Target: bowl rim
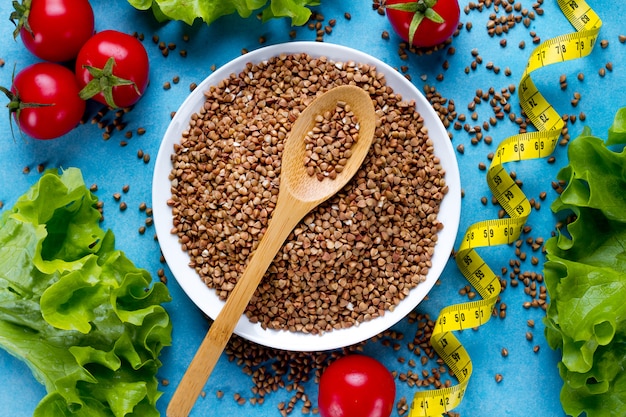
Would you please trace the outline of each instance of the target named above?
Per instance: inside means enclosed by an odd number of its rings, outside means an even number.
[[[250,341],[272,348],[294,351],[323,351],[353,345],[373,337],[394,325],[411,312],[428,294],[441,275],[452,253],[460,221],[461,203],[460,175],[455,153],[446,129],[433,108],[418,88],[400,73],[381,60],[361,51],[345,46],[326,42],[296,41],[261,47],[238,57],[218,68],[203,80],[186,98],[175,113],[162,139],[154,167],[152,187],[153,216],[156,232],[163,256],[174,277],[187,296],[207,317],[216,318],[224,304],[213,289],[208,288],[194,269],[189,266],[189,255],[181,249],[177,236],[170,233],[172,226],[172,209],[166,204],[171,195],[169,175],[171,171],[171,158],[174,144],[179,142],[182,131],[188,128],[191,115],[197,112],[204,100],[203,92],[233,73],[238,73],[250,62],[257,63],[282,54],[294,54],[305,53],[313,57],[324,57],[335,62],[354,62],[376,66],[377,71],[384,73],[387,84],[405,100],[414,100],[418,111],[424,120],[445,174],[445,179],[448,191],[441,204],[438,217],[445,227],[439,232],[430,268],[425,281],[413,288],[407,297],[382,316],[347,328],[316,334],[310,334],[285,330],[263,329],[260,324],[252,322],[243,314],[233,333]]]

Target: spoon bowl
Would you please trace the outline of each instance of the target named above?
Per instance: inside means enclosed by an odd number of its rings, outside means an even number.
[[[308,175],[303,161],[305,153],[306,145],[304,140],[287,140],[282,158],[279,196],[287,192],[302,202],[310,202],[318,205],[336,193],[348,183],[363,163],[372,142],[376,125],[376,119],[373,105],[368,93],[356,86],[346,85],[336,87],[317,97],[300,115],[292,127],[289,138],[304,138],[313,128],[315,124],[315,117],[327,111],[332,111],[339,102],[343,102],[350,107],[358,122],[359,128],[359,139],[350,148],[352,155],[348,159],[343,171],[338,173],[336,178],[320,181],[314,176]]]
[[[286,140],[282,158],[278,199],[267,228],[247,266],[212,325],[186,371],[169,404],[166,413],[168,417],[180,417],[188,415],[231,336],[238,321],[275,256],[292,230],[306,214],[343,188],[359,169],[367,154],[373,140],[376,123],[376,116],[371,96],[364,90],[355,86],[346,85],[333,88],[312,101],[299,116]],[[316,117],[335,108],[340,101],[349,105],[359,124],[358,140],[350,148],[352,153],[342,171],[334,179],[326,178],[321,181],[307,173],[305,167],[306,145],[304,138],[316,123]]]

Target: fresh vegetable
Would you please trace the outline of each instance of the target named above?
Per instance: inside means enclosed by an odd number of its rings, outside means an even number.
[[[191,25],[197,18],[208,24],[223,16],[235,13],[244,18],[248,17],[254,12],[261,11],[261,17],[264,22],[274,18],[280,18],[285,17],[290,18],[293,25],[298,26],[304,25],[308,20],[311,14],[310,7],[319,5],[321,0],[249,0],[245,1],[217,0],[208,1],[202,0],[192,0],[185,2],[178,2],[167,0],[128,0],[131,5],[140,10],[152,10],[158,21],[173,20],[179,20]]]
[[[14,78],[11,90],[1,87],[0,89],[10,100],[8,107],[21,131],[36,139],[51,139],[64,135],[77,126],[83,116],[86,106],[84,101],[79,96],[79,90],[73,73],[65,67],[55,63],[44,63],[34,64],[20,71]]]
[[[380,362],[368,356],[353,354],[341,358],[330,364],[320,377],[318,403],[321,417],[387,417],[391,414],[395,398],[395,383],[392,375]]]
[[[11,14],[10,19],[16,26],[14,37],[20,36],[25,47],[36,56],[44,60],[56,62],[65,62],[75,58],[83,44],[94,34],[94,13],[88,0],[23,0],[22,3],[13,0],[15,11]]]
[[[26,362],[36,379],[45,386],[47,393],[35,409],[34,417],[85,417],[160,416],[154,404],[160,395],[156,373],[160,366],[159,355],[163,347],[171,343],[171,324],[168,314],[161,304],[170,300],[167,288],[160,282],[152,283],[147,271],[137,268],[121,251],[114,248],[114,236],[110,231],[104,232],[99,225],[100,213],[95,207],[97,200],[86,187],[79,169],[71,168],[61,172],[47,170],[35,185],[16,202],[12,210],[3,212],[0,218],[0,347]]]
[[[112,108],[121,108],[128,107],[136,103],[143,95],[147,87],[149,79],[149,60],[146,50],[139,40],[132,36],[115,30],[106,30],[96,34],[86,42],[79,52],[75,65],[75,71],[83,100],[91,98]]]
[[[403,39],[416,47],[431,47],[441,44],[453,35],[459,23],[460,17],[460,8],[457,0],[386,0],[384,7],[391,25],[396,33]]]
[[[559,349],[563,355],[558,369],[564,382],[560,398],[565,412],[575,417],[584,413],[587,417],[621,416],[626,415],[626,332],[626,195],[626,178],[623,171],[626,166],[626,107],[617,113],[606,142],[592,135],[587,127],[581,135],[570,142],[568,150],[569,164],[559,172],[558,178],[567,182],[565,189],[552,204],[552,211],[573,214],[576,220],[568,224],[567,228],[546,243],[547,261],[544,266],[545,280],[551,301],[545,318],[547,342],[554,349]],[[610,145],[619,145],[620,151],[611,150]]]

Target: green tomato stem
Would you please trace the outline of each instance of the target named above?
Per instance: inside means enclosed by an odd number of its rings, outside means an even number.
[[[82,65],[89,73],[94,78],[80,91],[79,96],[85,100],[89,99],[100,93],[102,93],[108,106],[112,108],[118,108],[113,97],[113,87],[128,85],[133,86],[137,94],[141,96],[141,93],[135,82],[121,78],[113,74],[113,68],[116,62],[114,57],[110,57],[102,69],[87,65]]]
[[[13,33],[14,40],[18,38],[21,28],[27,29],[25,30],[33,36],[34,36],[33,32],[29,24],[28,20],[31,8],[31,4],[32,0],[23,0],[21,4],[18,0],[13,0],[12,3],[14,10],[10,15],[9,19],[16,27]]]
[[[32,108],[52,106],[55,104],[28,103],[22,102],[19,96],[19,92],[14,93],[8,89],[0,85],[0,92],[4,93],[9,100],[9,103],[5,106],[8,108],[9,122],[12,136],[15,140],[15,136],[13,126],[13,121],[10,116],[15,113],[15,120],[19,129],[21,133],[22,131],[20,125],[19,119],[21,111],[26,108]]]

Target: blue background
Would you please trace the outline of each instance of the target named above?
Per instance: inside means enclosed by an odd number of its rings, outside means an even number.
[[[179,22],[158,25],[150,14],[136,11],[124,1],[92,0],[98,30],[110,29],[141,33],[151,60],[151,84],[145,96],[124,119],[128,124],[123,132],[115,131],[109,140],[103,140],[101,128],[88,122],[58,140],[41,141],[11,136],[8,117],[0,117],[0,198],[6,211],[39,177],[37,167],[80,167],[87,185],[98,184],[97,196],[104,202],[104,227],[115,232],[117,245],[139,266],[148,270],[157,280],[157,271],[164,267],[173,300],[167,307],[174,324],[173,345],[164,350],[159,378],[169,381],[158,404],[162,413],[207,328],[207,322],[182,291],[161,259],[152,226],[142,236],[137,232],[147,216],[137,209],[142,201],[150,206],[153,163],[171,115],[188,95],[190,83],[199,83],[215,68],[240,55],[243,51],[261,47],[260,36],[265,37],[267,45],[290,41],[289,30],[296,30],[295,40],[315,40],[315,34],[309,27],[292,28],[286,19],[263,24],[258,19],[229,16],[209,26],[199,23],[191,27]],[[473,99],[476,89],[503,88],[518,82],[533,46],[531,30],[543,40],[574,31],[552,0],[541,5],[544,11],[528,28],[519,23],[503,36],[489,37],[485,26],[494,7],[463,12],[469,1],[461,0],[461,22],[465,25],[451,43],[456,52],[452,55],[447,48],[428,54],[409,53],[405,61],[398,56],[399,40],[385,19],[372,9],[372,1],[325,0],[317,10],[338,22],[331,33],[324,36],[324,41],[349,46],[370,54],[400,69],[403,65],[418,89],[431,84],[446,98],[454,101],[457,113],[464,113],[470,126],[480,125],[494,113],[487,102],[477,106],[478,121],[471,120],[467,106]],[[506,319],[494,318],[476,331],[468,330],[459,335],[473,360],[474,373],[463,403],[455,410],[465,416],[563,416],[559,398],[561,382],[556,368],[560,353],[549,350],[543,335],[542,309],[523,309],[522,303],[529,300],[522,287],[507,287],[501,298],[508,306]],[[586,125],[598,136],[604,137],[617,109],[626,105],[626,45],[618,41],[619,34],[626,34],[622,17],[626,14],[626,1],[588,0],[604,22],[599,39],[609,40],[608,48],[596,47],[590,57],[544,68],[532,74],[536,85],[560,114],[586,114],[586,121],[570,124],[569,132],[574,139]],[[250,399],[252,383],[240,366],[223,356],[193,411],[192,416],[279,416],[277,404],[289,401],[293,394],[283,389],[268,395],[263,405],[238,405],[233,398],[235,392]],[[465,154],[458,154],[464,195],[458,239],[473,222],[497,217],[497,206],[480,204],[481,196],[492,198],[483,172],[478,167],[503,139],[517,132],[517,126],[506,118],[484,134],[494,137],[492,144],[470,144],[470,134],[450,128],[454,147],[464,143]],[[527,222],[533,229],[527,236],[549,238],[557,220],[548,207],[556,195],[551,186],[559,169],[567,164],[566,146],[557,146],[552,164],[544,159],[511,164],[506,168],[517,173],[527,197],[538,199],[541,191],[548,192],[540,210],[534,210]],[[0,416],[29,416],[45,393],[23,363],[0,350]],[[11,40],[10,1],[0,3],[0,57],[6,62],[0,69],[0,85],[10,86],[12,72],[38,61],[24,49],[20,40]],[[457,293],[467,283],[450,260],[439,283],[416,311],[435,317],[443,306],[468,300]],[[398,352],[377,341],[368,341],[363,350],[399,372],[421,372],[422,367],[399,364],[398,357],[412,358],[405,345],[412,340],[417,326],[405,319],[394,328],[405,335]],[[503,246],[484,249],[481,254],[494,271],[500,271],[514,257],[514,247]],[[151,38],[156,34],[166,43],[173,42],[178,46],[165,58]],[[529,259],[522,263],[521,270],[541,272],[541,264],[532,266],[530,256],[544,257],[524,244]],[[410,401],[416,389],[398,381],[398,396]],[[464,71],[474,59],[471,52],[475,47],[483,60],[476,70]],[[315,407],[317,400],[315,382],[305,383],[306,392]],[[121,212],[112,194],[119,192],[129,208]],[[516,93],[509,99],[514,114],[521,113]],[[611,61],[614,69],[601,78],[597,71]],[[148,164],[137,157],[138,149],[152,156]],[[569,103],[577,91],[583,96],[576,108]],[[559,75],[567,76],[568,88],[560,89]],[[488,61],[501,68],[498,74],[487,68]],[[300,401],[291,416],[302,416]],[[532,9],[533,2],[521,1],[524,8]],[[504,346],[510,352],[506,358],[499,353]],[[389,40],[380,36],[385,29],[391,34]],[[535,328],[528,328],[527,319],[535,320]],[[214,395],[218,389],[225,393],[221,400]],[[125,130],[134,132],[131,139],[124,138]],[[147,129],[143,136],[135,133],[139,127]],[[503,380],[497,384],[494,374],[502,374]],[[533,332],[533,341],[526,340],[527,331]],[[127,194],[121,190],[126,183],[131,186]],[[582,72],[586,76],[582,82],[575,77]],[[526,44],[525,50],[517,47],[522,39]],[[507,47],[500,46],[500,39],[507,39]],[[179,55],[182,48],[188,52],[186,58]],[[351,20],[344,19],[344,12],[351,13]],[[163,89],[164,82],[170,82],[171,89]],[[505,75],[505,67],[511,68],[511,76]],[[423,368],[431,370],[433,362]]]

